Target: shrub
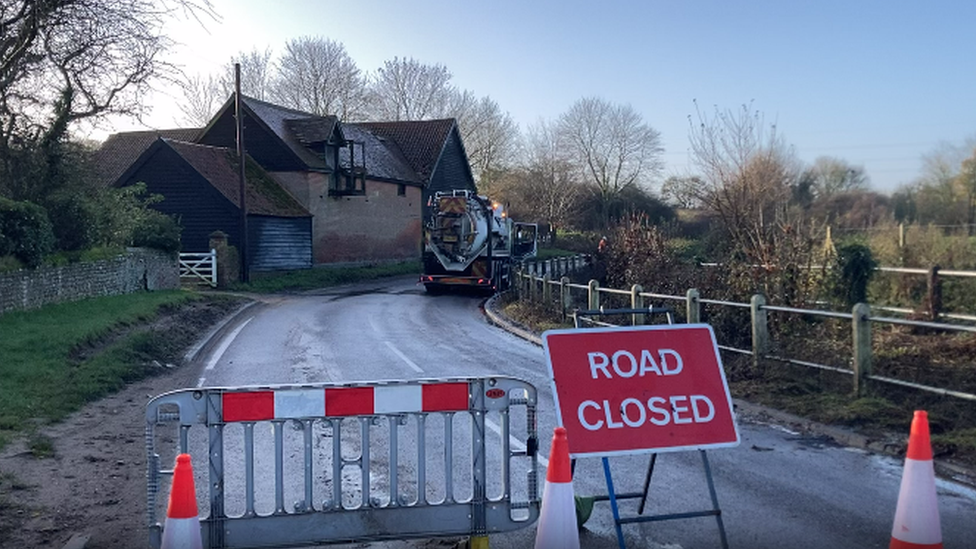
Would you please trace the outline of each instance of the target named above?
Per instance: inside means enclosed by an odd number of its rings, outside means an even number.
[[[132,245],[139,247],[149,247],[173,254],[179,252],[180,248],[181,227],[173,218],[163,213],[152,210],[146,210],[132,229]]]
[[[592,254],[596,252],[601,235],[599,233],[585,232],[571,232],[558,230],[552,240],[551,245],[567,250],[578,253]]]
[[[597,254],[598,262],[605,262],[607,271],[606,282],[610,287],[627,289],[634,284],[640,284],[647,290],[662,293],[671,293],[680,295],[694,285],[692,272],[695,266],[683,260],[674,252],[662,231],[650,223],[648,217],[643,214],[635,214],[613,226],[608,240],[607,251],[603,254]]]
[[[98,216],[94,203],[87,197],[79,194],[64,192],[53,195],[44,202],[52,224],[58,250],[69,252],[83,250],[96,245],[99,233]]]
[[[12,255],[28,267],[35,268],[40,265],[46,255],[53,250],[55,241],[52,225],[44,208],[29,202],[17,202],[0,197],[0,256]]]
[[[872,255],[871,248],[864,244],[858,243],[850,243],[841,246],[837,251],[837,266],[834,270],[834,296],[843,301],[849,308],[858,303],[867,302],[867,287],[870,282],[877,264]]]
[[[0,273],[15,271],[23,268],[23,263],[10,254],[5,256],[0,256]]]

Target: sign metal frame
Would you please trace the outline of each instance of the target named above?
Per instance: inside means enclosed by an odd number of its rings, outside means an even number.
[[[722,549],[728,549],[727,537],[710,466],[705,448],[731,447],[739,444],[740,437],[723,368],[711,326],[703,325],[708,327],[728,403],[735,435],[735,442],[723,442],[714,444],[607,452],[594,452],[579,454],[571,454],[573,471],[578,457],[601,457],[607,488],[607,494],[592,496],[593,501],[610,501],[619,549],[626,549],[622,528],[623,524],[685,519],[715,516]],[[656,515],[643,515],[651,481],[659,453],[684,451],[697,450],[702,460],[711,505],[711,509]],[[609,464],[609,456],[630,455],[651,453],[643,488],[641,492],[616,493]],[[545,343],[547,333],[590,332],[591,330],[580,330],[581,321],[601,328],[596,329],[618,331],[631,329],[635,327],[618,327],[590,318],[611,315],[628,315],[665,314],[669,325],[645,326],[640,329],[675,329],[671,309],[650,307],[646,309],[579,310],[573,314],[576,330],[553,330],[542,335]],[[623,499],[640,499],[636,516],[621,517],[618,501]],[[548,345],[544,346],[558,416],[562,422],[555,377],[553,373]],[[692,328],[700,325],[684,325]]]

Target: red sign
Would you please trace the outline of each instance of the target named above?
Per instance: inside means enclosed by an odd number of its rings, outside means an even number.
[[[739,439],[730,396],[713,331],[704,324],[614,328],[551,330],[544,333],[543,338],[559,421],[567,429],[570,452],[573,457],[703,449],[738,445]]]

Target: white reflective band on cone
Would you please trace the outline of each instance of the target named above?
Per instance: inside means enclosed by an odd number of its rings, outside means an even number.
[[[178,519],[172,518],[167,518],[165,522],[162,539],[161,549],[202,549],[202,543],[199,517]]]
[[[906,459],[892,533],[892,537],[900,541],[920,545],[929,545],[941,543],[942,539],[938,509],[933,461],[927,460],[921,461],[912,459]]]
[[[535,543],[535,549],[579,549],[579,537],[573,488],[572,483],[556,483],[546,481]]]

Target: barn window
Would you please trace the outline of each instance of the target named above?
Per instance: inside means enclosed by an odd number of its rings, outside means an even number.
[[[367,172],[365,164],[365,152],[361,144],[350,140],[345,142],[345,146],[349,151],[348,166],[341,167],[336,170],[330,180],[330,187],[329,192],[330,196],[366,195],[365,184]],[[356,144],[359,144],[360,158],[356,157]]]
[[[397,193],[398,196],[405,196],[406,194],[406,185],[404,184],[398,184]]]

